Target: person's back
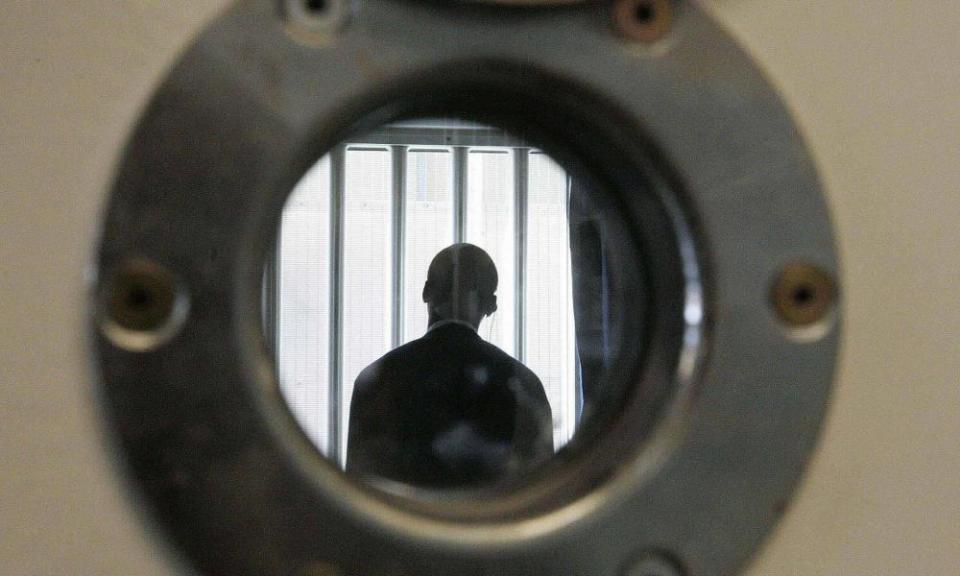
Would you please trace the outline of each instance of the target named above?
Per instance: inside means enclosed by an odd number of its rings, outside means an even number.
[[[553,453],[551,411],[541,383],[533,372],[492,344],[483,341],[476,331],[481,318],[495,310],[496,271],[487,255],[471,245],[455,245],[440,253],[432,264],[423,296],[430,309],[430,328],[423,337],[395,349],[366,368],[356,380],[351,403],[346,471],[420,486],[441,487],[461,487],[491,483],[545,460]],[[468,274],[480,262],[479,280]],[[446,276],[455,274],[456,282],[446,282]]]
[[[490,482],[552,453],[552,436],[541,431],[550,427],[550,411],[542,386],[536,376],[521,364],[494,346],[483,341],[471,328],[455,323],[433,327],[424,337],[392,351],[363,371],[355,384],[351,409],[347,470],[423,486],[460,486]]]

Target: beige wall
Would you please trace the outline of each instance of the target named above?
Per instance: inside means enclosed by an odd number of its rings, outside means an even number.
[[[0,4],[0,574],[6,576],[165,576],[172,573],[159,549],[135,521],[101,441],[84,341],[85,301],[84,269],[91,256],[97,222],[111,169],[129,128],[150,92],[195,30],[227,2],[127,0],[3,0]]]
[[[834,401],[818,454],[793,508],[754,566],[753,574],[787,575],[960,574],[960,35],[960,3],[945,1],[718,0],[710,4],[720,19],[766,69],[793,110],[813,149],[833,207],[845,277],[845,339]]]
[[[944,1],[842,2],[781,0],[713,0],[707,4],[768,71],[797,115],[821,168],[835,213],[845,270],[846,338],[835,400],[819,453],[792,509],[751,570],[751,575],[832,574],[957,574],[960,561],[960,351],[960,113],[960,3]],[[0,9],[0,379],[0,575],[171,575],[169,563],[137,522],[102,447],[83,340],[84,272],[112,163],[144,99],[191,36],[225,1],[7,0]]]

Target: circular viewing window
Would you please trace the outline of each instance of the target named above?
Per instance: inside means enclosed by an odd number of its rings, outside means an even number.
[[[626,396],[644,393],[641,371],[650,323],[647,312],[655,293],[648,287],[641,237],[618,204],[624,198],[567,169],[541,148],[502,128],[455,118],[414,118],[388,123],[350,136],[321,157],[300,179],[284,204],[277,235],[264,267],[262,318],[265,338],[276,367],[283,399],[309,439],[329,460],[355,478],[391,493],[418,498],[494,496],[570,459],[625,409]],[[682,302],[685,284],[677,283],[674,299]]]
[[[827,211],[812,164],[787,112],[747,57],[692,3],[638,1],[550,10],[490,10],[416,2],[328,3],[308,16],[302,3],[240,2],[186,52],[146,109],[118,167],[98,249],[93,320],[105,411],[133,479],[171,540],[205,573],[279,575],[328,573],[378,576],[582,574],[613,576],[644,569],[733,574],[782,511],[812,448],[830,387],[838,334],[840,290]]]

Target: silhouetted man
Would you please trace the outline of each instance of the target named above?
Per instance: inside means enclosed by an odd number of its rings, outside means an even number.
[[[429,311],[428,331],[423,337],[396,348],[363,370],[355,382],[350,411],[347,465],[348,472],[429,487],[463,487],[490,483],[535,465],[553,454],[551,411],[542,384],[531,370],[476,334],[482,319],[496,311],[497,270],[488,253],[471,244],[454,244],[437,254],[430,265],[422,297]]]

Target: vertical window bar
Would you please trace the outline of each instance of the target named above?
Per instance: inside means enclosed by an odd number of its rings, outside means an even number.
[[[403,321],[404,297],[405,226],[406,220],[406,182],[407,146],[395,145],[391,147],[392,181],[392,204],[391,208],[392,228],[392,287],[391,310],[391,340],[392,348],[396,348],[402,343],[404,330]]]
[[[278,348],[279,342],[279,306],[278,306],[280,275],[279,271],[280,243],[282,224],[282,217],[278,229],[273,250],[269,251],[266,258],[264,271],[261,303],[262,325],[265,342],[268,350],[273,356],[276,368],[279,373],[279,352]]]
[[[273,280],[270,285],[270,314],[273,320],[272,325],[270,328],[271,350],[277,360],[280,356],[280,312],[279,305],[281,276],[280,273],[282,240],[281,242],[280,231],[282,228],[282,213],[281,215],[281,222],[277,234],[275,246],[272,252],[271,272],[271,276]]]
[[[570,425],[570,432],[568,437],[572,437],[576,429],[579,425],[583,404],[582,375],[582,368],[580,360],[576,329],[576,316],[575,312],[571,320],[574,324],[573,340],[574,372],[574,397],[573,420]],[[568,231],[568,246],[572,240],[570,228],[570,204],[572,193],[572,178],[568,172],[566,176],[565,214],[567,215]],[[572,288],[573,282],[573,273],[572,250],[568,250],[568,258],[570,258],[570,285]]]
[[[341,403],[342,343],[343,331],[343,238],[345,182],[345,147],[341,145],[331,150],[330,179],[330,228],[331,232],[330,245],[330,264],[329,293],[330,297],[329,348],[328,363],[329,369],[328,392],[328,457],[335,462],[346,464],[340,453],[341,427],[340,407]]]
[[[572,357],[568,366],[569,370],[570,386],[562,392],[564,396],[563,430],[564,442],[568,442],[572,438],[577,422],[577,407],[580,403],[579,365],[572,302],[572,290],[564,296],[569,299],[567,326],[565,326],[566,336],[570,337],[568,350]],[[567,276],[565,284],[571,287],[573,282],[572,255],[570,248],[571,235],[570,230],[570,205],[572,185],[570,174],[565,171],[564,206],[564,219],[567,223],[566,232],[566,248]]]
[[[455,242],[460,243],[465,241],[466,235],[467,184],[468,172],[467,162],[468,160],[468,148],[463,146],[458,146],[453,148],[454,156],[453,174],[454,180],[453,200],[454,212],[454,234]]]
[[[514,150],[515,220],[514,224],[516,241],[515,246],[515,342],[517,358],[520,362],[525,362],[525,339],[526,327],[525,323],[526,313],[526,269],[527,247],[527,213],[529,148],[518,148]]]

